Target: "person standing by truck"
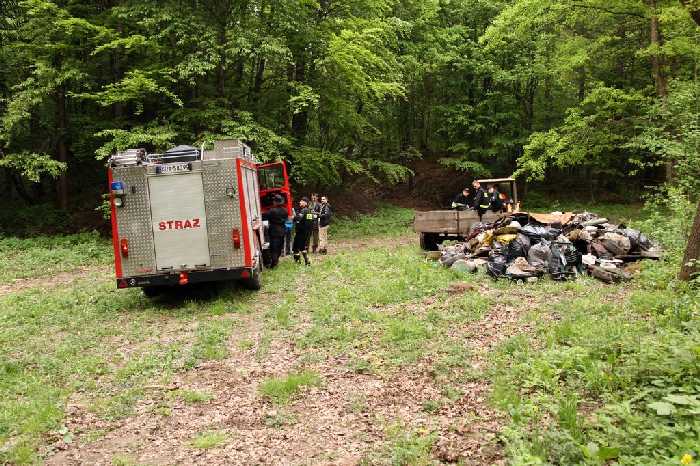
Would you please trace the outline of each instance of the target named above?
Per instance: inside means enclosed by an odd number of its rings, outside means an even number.
[[[474,203],[474,195],[469,187],[465,187],[462,192],[457,195],[453,201],[451,205],[452,208],[458,210],[464,210],[471,209]]]
[[[308,207],[314,216],[313,221],[312,229],[307,242],[307,249],[310,249],[313,253],[317,252],[319,244],[319,222],[320,204],[318,200],[318,193],[311,193],[311,200]]]
[[[294,208],[291,209],[292,213],[291,216],[288,217],[285,223],[285,241],[283,255],[286,256],[292,255],[293,231],[294,223],[294,219],[296,212]]]
[[[480,182],[475,180],[472,185],[475,191],[474,198],[474,208],[477,212],[480,222],[484,214],[489,209],[490,205],[490,200],[488,195],[485,191],[481,186]]]
[[[279,259],[283,252],[285,233],[285,224],[288,218],[288,214],[286,209],[281,205],[285,202],[280,196],[276,196],[273,200],[273,206],[267,213],[263,214],[263,220],[269,221],[269,227],[268,231],[270,240],[270,268],[273,269],[278,265]]]
[[[328,242],[328,229],[331,221],[332,213],[330,205],[329,205],[327,196],[322,196],[321,199],[319,215],[319,252],[324,255],[327,254]]]
[[[314,215],[308,206],[308,199],[305,197],[299,201],[299,209],[296,213],[294,218],[295,236],[293,246],[293,255],[295,262],[300,263],[300,255],[303,256],[306,266],[310,265],[310,262],[308,258],[308,241],[313,227]]]
[[[489,209],[494,212],[500,213],[503,209],[503,202],[501,198],[500,193],[496,185],[493,184],[488,187],[489,203]]]

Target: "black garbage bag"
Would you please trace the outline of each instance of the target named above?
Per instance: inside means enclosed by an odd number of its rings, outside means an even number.
[[[555,239],[561,235],[562,231],[563,230],[547,226],[539,225],[530,223],[521,228],[521,233],[528,236],[532,241],[547,240],[551,241]]]
[[[631,244],[630,253],[638,252],[651,249],[652,243],[645,235],[638,230],[633,229],[629,228],[624,228],[616,231],[629,239]]]
[[[503,249],[503,251],[509,263],[519,257],[527,257],[528,252],[530,245],[530,241],[525,235],[519,234],[516,238],[507,244]]]
[[[516,241],[520,242],[522,246],[525,251],[525,255],[526,257],[532,244],[531,240],[528,236],[521,233],[519,233],[516,239]]]
[[[505,255],[501,254],[491,254],[488,261],[486,265],[487,273],[495,279],[501,278],[505,275],[507,267],[507,259]]]
[[[551,245],[551,256],[549,266],[549,271],[553,279],[562,281],[571,279],[575,277],[577,268],[580,272],[581,262],[581,254],[571,243],[559,242],[553,242]]]
[[[552,254],[549,241],[544,240],[532,245],[529,249],[527,258],[530,265],[544,271],[548,270]]]

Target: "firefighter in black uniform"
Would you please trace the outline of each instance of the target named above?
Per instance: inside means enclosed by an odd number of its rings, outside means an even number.
[[[471,209],[473,205],[474,199],[474,195],[471,191],[469,187],[465,187],[461,193],[456,196],[451,205],[452,209],[461,210]]]
[[[275,196],[273,200],[273,208],[263,215],[263,220],[267,220],[269,223],[268,231],[270,240],[270,251],[271,255],[269,268],[276,268],[284,246],[285,230],[285,223],[288,218],[288,212],[282,205],[285,201],[279,196]]]
[[[501,212],[503,209],[503,205],[504,205],[497,187],[495,184],[490,186],[488,190],[489,198],[489,207],[491,211],[496,212]]]
[[[308,199],[305,197],[299,201],[299,208],[294,218],[295,232],[295,236],[293,244],[293,253],[294,259],[297,263],[300,262],[300,253],[303,257],[306,265],[310,265],[307,248],[308,240],[313,228],[314,218],[314,214],[308,207]]]
[[[488,195],[484,189],[481,186],[480,182],[475,180],[473,183],[473,187],[475,192],[474,197],[474,207],[478,214],[480,221],[482,220],[482,216],[487,211],[490,206],[490,200]]]

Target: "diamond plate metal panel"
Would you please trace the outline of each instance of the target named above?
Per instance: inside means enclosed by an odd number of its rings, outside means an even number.
[[[241,228],[241,222],[236,171],[235,167],[236,159],[223,159],[202,161],[203,173],[202,177],[205,195],[205,207],[207,218],[209,244],[212,268],[225,268],[242,267],[244,263],[244,249],[234,249],[232,239],[232,228]]]
[[[141,165],[131,167],[114,167],[113,172],[113,179],[125,183],[124,206],[116,209],[119,238],[128,240],[129,248],[128,257],[122,257],[122,269],[125,277],[155,273],[155,255],[149,197],[146,178],[146,170]]]

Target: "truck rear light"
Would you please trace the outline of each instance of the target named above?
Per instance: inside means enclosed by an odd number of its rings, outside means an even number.
[[[179,285],[187,285],[189,281],[188,273],[186,272],[180,272],[179,277],[179,282],[178,280]]]
[[[246,279],[250,277],[250,272],[247,270],[243,270],[241,273],[241,278]]]
[[[129,252],[129,248],[128,239],[124,238],[123,237],[120,241],[120,247],[121,253],[123,257],[128,257]]]
[[[126,279],[121,279],[119,280],[118,281],[118,288],[123,289],[121,288],[126,288],[128,287],[128,283]]]
[[[235,228],[232,231],[232,238],[233,244],[235,249],[240,249],[241,243],[240,233],[239,229]]]

